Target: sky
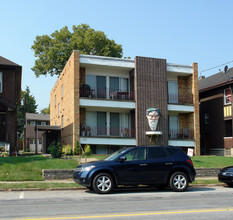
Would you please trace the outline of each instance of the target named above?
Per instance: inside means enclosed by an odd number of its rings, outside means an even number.
[[[49,106],[50,93],[58,77],[42,76],[36,78],[34,73],[31,69],[34,65],[36,59],[31,48],[36,36],[50,35],[55,31],[67,26],[71,32],[73,25],[87,24],[92,28],[99,31],[103,31],[109,39],[113,39],[117,44],[121,44],[123,48],[123,57],[129,57],[142,56],[166,59],[168,63],[190,65],[194,62],[198,63],[199,74],[207,77],[216,73],[227,64],[230,69],[233,65],[233,57],[232,53],[233,49],[233,0],[111,0],[42,0],[38,1],[34,0],[0,0],[0,25],[1,29],[0,33],[0,55],[22,66],[22,90],[29,86],[31,93],[35,98],[38,105],[37,112]]]

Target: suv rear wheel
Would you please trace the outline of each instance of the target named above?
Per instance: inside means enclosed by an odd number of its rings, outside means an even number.
[[[112,191],[114,187],[114,182],[112,176],[106,173],[100,173],[96,175],[93,180],[93,184],[92,185],[95,192],[102,194],[106,194],[112,192]]]
[[[186,190],[188,186],[188,179],[186,174],[182,172],[175,172],[170,178],[169,184],[171,189],[174,191],[178,192],[182,192]]]

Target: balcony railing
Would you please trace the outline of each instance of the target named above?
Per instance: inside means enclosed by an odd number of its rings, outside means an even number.
[[[179,95],[175,93],[168,93],[168,103],[171,104],[193,104],[193,96],[191,95],[186,95],[188,94],[180,95],[179,93]]]
[[[81,129],[80,136],[83,137],[100,137],[98,136],[105,137],[103,136],[110,137],[117,137],[130,138],[135,137],[135,129],[127,128],[121,128],[103,127],[87,127],[83,126]]]
[[[96,98],[105,99],[123,100],[134,100],[134,92],[128,92],[121,90],[104,89],[96,88],[92,88],[88,86],[80,88],[80,97]]]
[[[194,137],[194,131],[186,128],[182,128],[184,129],[176,130],[169,130],[169,139],[193,139]]]

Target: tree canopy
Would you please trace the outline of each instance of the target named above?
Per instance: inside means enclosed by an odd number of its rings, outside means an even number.
[[[63,69],[73,50],[79,50],[80,54],[84,54],[104,56],[113,57],[117,57],[122,58],[123,52],[122,45],[116,44],[114,40],[108,39],[104,32],[92,29],[88,24],[83,24],[76,26],[74,25],[72,28],[72,32],[69,31],[67,26],[63,27],[60,31],[57,30],[49,36],[48,35],[36,36],[34,43],[31,48],[34,52],[36,58],[34,67],[32,69],[37,77],[41,75],[59,75]]]
[[[26,86],[26,90],[25,91],[21,91],[21,97],[20,102],[17,107],[17,111],[18,129],[18,133],[19,131],[21,135],[22,134],[24,129],[25,117],[25,113],[36,113],[36,110],[38,105],[36,105],[36,101],[34,96],[30,94],[30,90],[28,86]]]
[[[40,113],[43,114],[50,114],[50,104],[48,107],[41,110]]]

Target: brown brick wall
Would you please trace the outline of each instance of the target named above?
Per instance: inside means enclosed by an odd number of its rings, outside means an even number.
[[[146,110],[152,107],[159,108],[161,113],[158,125],[157,130],[163,132],[163,134],[158,140],[157,145],[168,145],[168,123],[167,100],[167,87],[166,64],[166,60],[162,59],[158,59],[142,57],[135,57],[135,91],[136,109],[135,113],[136,123],[136,145],[150,145],[150,138],[146,136],[146,131],[150,131],[150,130],[146,116]]]
[[[73,52],[59,77],[50,94],[50,124],[60,126],[62,125],[62,115],[63,117],[63,127],[61,132],[61,136],[62,144],[69,144],[74,147],[75,142],[79,137],[79,55],[78,51],[73,51]],[[59,117],[58,108],[60,104],[60,115]],[[62,86],[63,88],[63,98],[62,95]],[[56,97],[56,105],[55,102],[55,95]]]
[[[197,63],[193,63],[193,67],[192,84],[192,91],[193,95],[194,111],[193,120],[194,130],[195,148],[195,153],[196,155],[200,155],[200,129],[199,112],[199,98],[198,81],[198,65]]]

